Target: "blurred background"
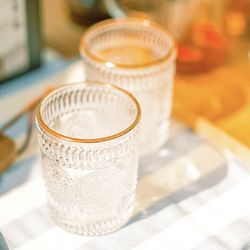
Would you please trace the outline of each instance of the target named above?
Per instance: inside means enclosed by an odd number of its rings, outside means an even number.
[[[195,73],[205,71],[221,64],[230,56],[230,52],[239,38],[249,36],[250,28],[250,0],[140,0],[56,0],[2,0],[0,25],[1,29],[0,36],[1,45],[0,52],[0,80],[4,80],[14,75],[40,66],[42,62],[41,57],[43,49],[51,48],[66,58],[74,58],[78,56],[80,38],[85,29],[90,25],[98,21],[111,17],[134,16],[155,20],[167,28],[176,39],[179,50],[177,64],[179,73]]]

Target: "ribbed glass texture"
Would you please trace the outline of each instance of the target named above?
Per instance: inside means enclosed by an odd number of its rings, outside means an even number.
[[[169,122],[172,106],[173,79],[175,74],[175,61],[176,55],[175,46],[172,37],[161,26],[146,20],[130,18],[104,21],[92,27],[84,34],[81,41],[80,50],[84,65],[87,79],[113,83],[133,93],[140,103],[142,110],[142,133],[140,151],[141,156],[147,155],[162,146],[166,141],[168,137],[168,132]]]
[[[52,218],[59,226],[70,232],[86,235],[100,235],[109,233],[119,228],[127,222],[133,210],[137,180],[138,156],[138,128],[139,110],[132,98],[126,93],[112,86],[94,83],[82,83],[69,85],[58,89],[47,96],[43,101],[37,114],[38,136],[42,159],[42,167],[44,180],[46,185],[49,211]]]

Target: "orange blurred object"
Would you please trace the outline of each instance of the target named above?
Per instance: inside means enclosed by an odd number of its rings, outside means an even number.
[[[177,66],[179,72],[188,73],[198,72],[206,70],[211,68],[221,63],[225,59],[227,48],[226,40],[223,33],[213,21],[209,20],[205,21],[198,21],[193,23],[190,29],[190,33],[183,40],[179,42],[178,51]]]
[[[210,47],[215,48],[222,47],[225,45],[225,41],[222,33],[215,23],[209,20],[205,21],[197,22],[192,25],[191,34],[193,41],[197,46],[206,47]]]
[[[177,70],[181,73],[197,73],[209,70],[223,63],[227,55],[231,43],[226,28],[226,21],[227,5],[223,1],[211,0],[210,1],[204,0],[198,0],[196,2],[194,15],[190,18],[189,23],[183,34],[179,37],[178,42],[179,43],[178,48],[179,48],[177,62]]]

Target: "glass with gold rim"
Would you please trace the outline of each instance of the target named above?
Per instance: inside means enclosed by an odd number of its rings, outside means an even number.
[[[130,93],[115,86],[93,82],[83,82],[85,83],[66,85],[55,90],[42,101],[37,113],[38,138],[42,157],[42,165],[43,175],[47,192],[48,205],[50,214],[55,223],[64,229],[71,232],[84,235],[103,235],[116,230],[126,223],[130,217],[133,210],[137,180],[138,156],[138,135],[140,116],[140,108],[138,102]]]
[[[168,131],[170,115],[172,108],[172,93],[175,70],[175,61],[176,55],[175,44],[170,34],[161,26],[151,21],[137,18],[120,18],[122,19],[107,20],[96,24],[88,29],[84,34],[81,40],[80,47],[80,52],[84,63],[87,79],[113,83],[133,93],[140,103],[142,110],[142,133],[140,149],[140,155],[143,156],[153,152],[164,144],[168,137]]]

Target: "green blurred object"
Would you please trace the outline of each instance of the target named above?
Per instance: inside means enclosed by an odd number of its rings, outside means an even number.
[[[1,43],[0,52],[0,82],[40,66],[41,62],[41,47],[40,24],[40,15],[39,0],[1,0],[0,19],[0,39]]]

